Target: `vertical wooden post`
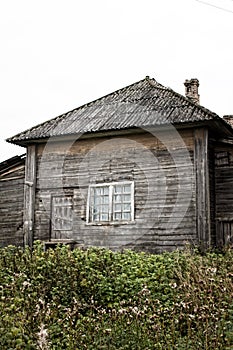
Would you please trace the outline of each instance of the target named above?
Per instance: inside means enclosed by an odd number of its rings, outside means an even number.
[[[25,171],[25,178],[24,201],[24,245],[32,248],[33,244],[33,236],[34,216],[35,198],[36,176],[36,145],[30,145],[27,149],[27,153]]]
[[[197,234],[198,239],[200,247],[203,251],[210,247],[211,241],[210,211],[210,200],[209,177],[208,150],[208,128],[200,128],[195,130],[194,135],[195,140],[194,149],[195,154],[194,158],[195,160],[196,182],[196,212]]]

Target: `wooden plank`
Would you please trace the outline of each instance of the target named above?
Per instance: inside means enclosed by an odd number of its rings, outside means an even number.
[[[200,128],[195,130],[194,135],[195,139],[194,146],[194,153],[196,176],[196,209],[197,231],[197,235],[200,247],[204,250],[210,247],[211,241],[210,216],[210,200],[209,177],[209,173],[208,150],[208,129],[204,128]]]
[[[23,221],[24,181],[24,169],[23,164],[20,168],[17,164],[14,168],[12,165],[11,169],[10,178],[6,176],[8,171],[8,169],[6,173],[2,172],[0,182],[0,246],[15,245],[23,246]]]
[[[34,212],[35,198],[36,176],[36,145],[30,145],[27,149],[27,153],[25,171],[25,180],[24,203],[24,242],[25,246],[32,247],[33,243],[34,220]]]

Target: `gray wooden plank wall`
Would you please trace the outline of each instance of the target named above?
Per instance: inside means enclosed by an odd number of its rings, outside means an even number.
[[[215,173],[216,195],[216,219],[233,219],[233,152],[232,147],[218,147],[215,152]]]
[[[216,229],[217,245],[221,246],[224,245],[233,244],[233,147],[229,145],[222,146],[217,147],[215,151],[215,175],[216,197]]]
[[[208,160],[209,162],[209,178],[210,198],[210,206],[211,232],[211,246],[214,247],[217,245],[216,238],[216,209],[216,202],[215,183],[215,160],[214,145],[210,143]]]
[[[176,150],[178,157],[180,153],[179,170],[183,181],[179,183],[176,169],[177,165],[167,149],[168,145],[164,146],[158,139],[149,134],[130,135],[123,142],[120,136],[117,144],[114,140],[111,146],[111,138],[99,138],[87,140],[77,140],[70,149],[65,142],[51,145],[50,150],[45,154],[44,145],[38,146],[37,163],[37,178],[36,189],[34,238],[46,240],[50,239],[50,224],[51,196],[61,194],[73,195],[73,229],[72,238],[86,246],[104,246],[112,249],[131,248],[154,252],[159,252],[182,247],[187,242],[196,243],[195,175],[188,177],[187,164],[182,164],[182,147]],[[124,224],[91,225],[86,223],[86,208],[88,187],[89,183],[98,183],[125,180],[132,180],[135,184],[135,221]],[[190,153],[190,157],[193,165],[193,133],[189,130],[182,130],[181,134]],[[187,188],[179,202],[179,206],[176,213],[170,224],[171,228],[166,230],[166,226],[175,205],[180,187]],[[191,202],[185,214],[183,210],[190,196],[190,184],[192,185],[191,192]],[[172,228],[179,216],[183,218],[177,228]],[[175,148],[174,140],[167,137],[171,147]],[[148,149],[153,157],[147,156]],[[144,155],[145,161],[138,161]],[[67,148],[69,148],[68,153],[64,155]],[[144,199],[148,198],[147,206]]]
[[[24,194],[24,177],[25,173],[24,166],[17,166],[16,169],[7,174],[0,177],[0,246],[15,245],[23,246],[23,216]]]

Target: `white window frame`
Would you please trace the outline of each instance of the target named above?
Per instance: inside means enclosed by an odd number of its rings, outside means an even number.
[[[122,181],[118,182],[102,183],[97,184],[89,185],[88,192],[87,206],[86,217],[86,223],[90,225],[116,224],[125,224],[134,222],[134,182],[132,181]],[[114,204],[113,197],[115,193],[114,192],[114,188],[117,186],[124,186],[129,184],[131,189],[130,194],[130,219],[126,220],[127,219],[122,219],[118,220],[114,218],[114,216],[117,212],[118,211],[114,211]],[[108,194],[109,200],[107,206],[108,204],[108,220],[94,220],[93,217],[93,201],[94,199],[93,192],[97,187],[102,188],[106,187],[109,189]],[[121,192],[120,195],[124,195]]]
[[[65,210],[71,212],[72,214],[73,210],[73,196],[71,195],[66,196],[60,195],[52,195],[51,200],[51,221],[52,219],[51,228],[51,236],[57,232],[63,232],[70,231],[70,233],[73,229],[73,219],[72,217],[66,218],[66,215],[64,215],[64,219],[59,213],[57,217],[57,212],[59,212],[58,208],[61,208],[61,211]],[[67,224],[62,227],[62,223],[60,228],[56,223],[56,220],[59,220],[60,218],[61,222],[64,220],[64,222],[67,221]],[[61,199],[61,203],[56,203],[57,200]],[[65,198],[67,201],[67,203],[65,203]]]

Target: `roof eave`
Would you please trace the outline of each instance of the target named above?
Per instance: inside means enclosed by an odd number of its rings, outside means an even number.
[[[49,139],[52,142],[71,140],[86,139],[96,137],[98,137],[124,135],[128,134],[145,132],[150,128],[157,128],[162,129],[166,128],[169,124],[162,124],[160,125],[156,125],[138,126],[122,129],[117,129],[101,130],[93,132],[80,133],[70,134],[65,134],[56,136],[35,138],[19,140],[9,139],[5,140],[8,142],[19,146],[26,147],[29,145],[34,144],[46,143]],[[178,129],[191,128],[198,127],[202,127],[206,126],[214,132],[219,134],[219,137],[233,137],[233,128],[229,124],[219,117],[214,119],[210,120],[176,123],[172,125]]]

